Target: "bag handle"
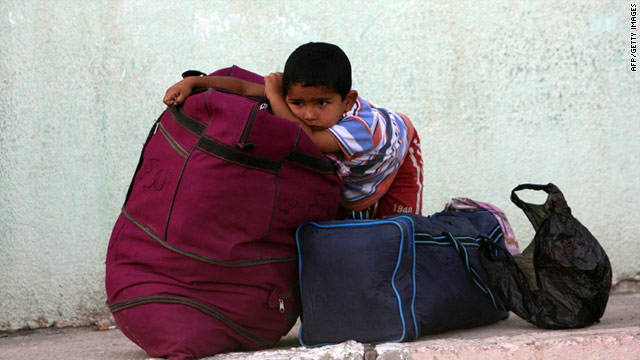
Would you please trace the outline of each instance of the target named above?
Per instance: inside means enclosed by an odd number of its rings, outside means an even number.
[[[552,183],[545,184],[547,185],[535,184],[521,184],[515,187],[511,193],[511,201],[523,211],[530,221],[536,231],[537,231],[544,219],[552,212],[565,213],[570,214],[571,211],[565,200],[564,196],[558,187]],[[549,195],[543,204],[533,204],[522,201],[517,195],[516,192],[521,190],[527,190],[544,191]]]
[[[206,76],[207,74],[198,70],[187,70],[182,73],[182,77],[185,78],[195,76],[197,77],[202,76]]]

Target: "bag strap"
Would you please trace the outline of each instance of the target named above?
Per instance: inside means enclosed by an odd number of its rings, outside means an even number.
[[[537,231],[543,221],[550,213],[554,212],[570,214],[571,211],[566,202],[564,196],[558,187],[551,183],[545,185],[535,184],[521,184],[515,187],[511,193],[511,201],[517,206],[522,209],[536,231]],[[516,192],[521,190],[526,190],[545,191],[548,195],[547,200],[542,204],[533,204],[522,201],[517,195]]]
[[[149,142],[153,136],[157,131],[160,123],[161,115],[160,115],[151,128],[142,148],[138,163],[135,170],[126,194],[123,206],[124,207],[127,203],[131,194],[134,182],[137,175],[144,161],[144,153],[147,146]]]
[[[506,309],[503,304],[498,301],[490,289],[484,281],[470,261],[470,257],[465,245],[457,239],[454,235],[449,232],[444,233],[460,257],[472,281],[485,295],[489,297],[493,305],[497,310],[506,311]],[[480,236],[487,242],[494,243],[492,239],[486,236]]]

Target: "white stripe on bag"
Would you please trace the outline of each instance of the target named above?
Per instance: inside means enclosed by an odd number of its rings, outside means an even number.
[[[422,168],[420,163],[419,165],[416,157],[415,156],[414,149],[411,145],[409,148],[409,156],[415,169],[417,170],[417,182],[419,186],[419,190],[417,194],[415,214],[421,215],[422,201],[422,194],[423,182],[421,181],[422,173]],[[417,143],[415,139],[412,142]],[[417,144],[419,149],[420,144]],[[418,152],[421,155],[420,149]]]

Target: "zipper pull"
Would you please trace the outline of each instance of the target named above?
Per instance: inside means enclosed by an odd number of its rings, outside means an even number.
[[[264,110],[268,108],[268,104],[266,103],[261,103],[259,107],[260,110]]]
[[[278,299],[279,303],[279,311],[282,313],[286,312],[285,311],[284,300],[282,299]]]

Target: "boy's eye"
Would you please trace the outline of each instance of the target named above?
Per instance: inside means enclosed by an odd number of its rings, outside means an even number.
[[[324,100],[319,100],[317,103],[319,104],[317,105],[324,106],[328,104],[328,102]]]

